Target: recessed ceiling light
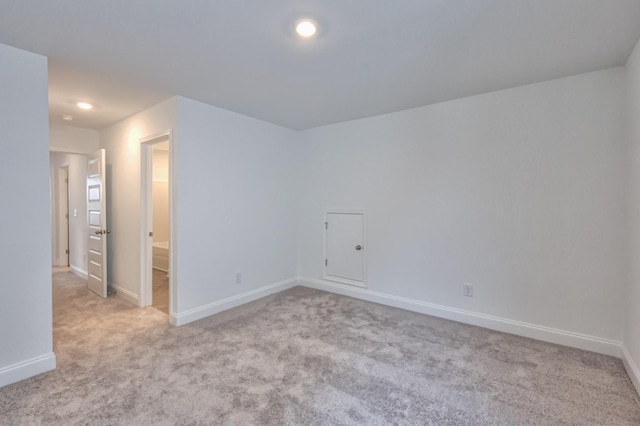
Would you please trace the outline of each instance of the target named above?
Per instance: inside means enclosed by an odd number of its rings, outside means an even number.
[[[85,102],[78,102],[77,105],[80,108],[84,110],[89,110],[93,108],[94,107],[90,104]]]
[[[316,25],[312,22],[309,20],[301,20],[296,26],[296,33],[302,37],[307,38],[313,36],[316,32]]]
[[[61,115],[61,118],[66,121],[71,121],[73,120],[73,116],[69,115]]]

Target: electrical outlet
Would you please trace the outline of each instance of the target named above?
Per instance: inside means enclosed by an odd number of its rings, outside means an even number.
[[[473,285],[471,284],[464,284],[463,287],[463,292],[464,296],[471,297],[473,297]]]
[[[242,281],[242,274],[240,273],[236,273],[235,279],[235,283],[238,284],[240,284]]]

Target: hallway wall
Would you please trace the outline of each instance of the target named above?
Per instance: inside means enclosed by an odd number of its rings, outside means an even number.
[[[51,124],[49,132],[50,140],[50,151],[60,152],[82,154],[90,154],[96,151],[99,147],[99,132],[94,130],[61,125],[59,124]]]
[[[3,133],[0,145],[0,198],[2,205],[0,209],[0,269],[2,273],[2,293],[0,301],[0,387],[55,368],[55,356],[52,351],[51,237],[50,212],[47,58],[42,56],[0,44],[0,127]]]

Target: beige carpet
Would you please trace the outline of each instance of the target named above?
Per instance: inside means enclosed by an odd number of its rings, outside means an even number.
[[[640,425],[640,401],[618,359],[500,333],[305,288],[295,288],[205,320],[178,328],[167,325],[167,316],[152,308],[136,308],[117,298],[103,300],[87,292],[84,282],[68,272],[54,275],[54,336],[58,370],[0,389],[0,423],[4,425],[38,424],[73,425],[202,425],[206,424],[263,425],[399,424],[404,425]]]

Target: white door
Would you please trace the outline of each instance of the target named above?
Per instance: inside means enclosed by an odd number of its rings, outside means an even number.
[[[88,247],[89,251],[88,262],[88,288],[99,296],[107,298],[107,234],[111,231],[107,230],[106,205],[106,196],[105,150],[101,149],[88,156],[87,195],[88,229]]]
[[[361,286],[364,286],[365,257],[364,252],[364,213],[341,213],[327,212],[325,222],[325,279]]]
[[[60,169],[59,178],[59,215],[59,266],[69,266],[69,183],[68,166],[67,166]]]

